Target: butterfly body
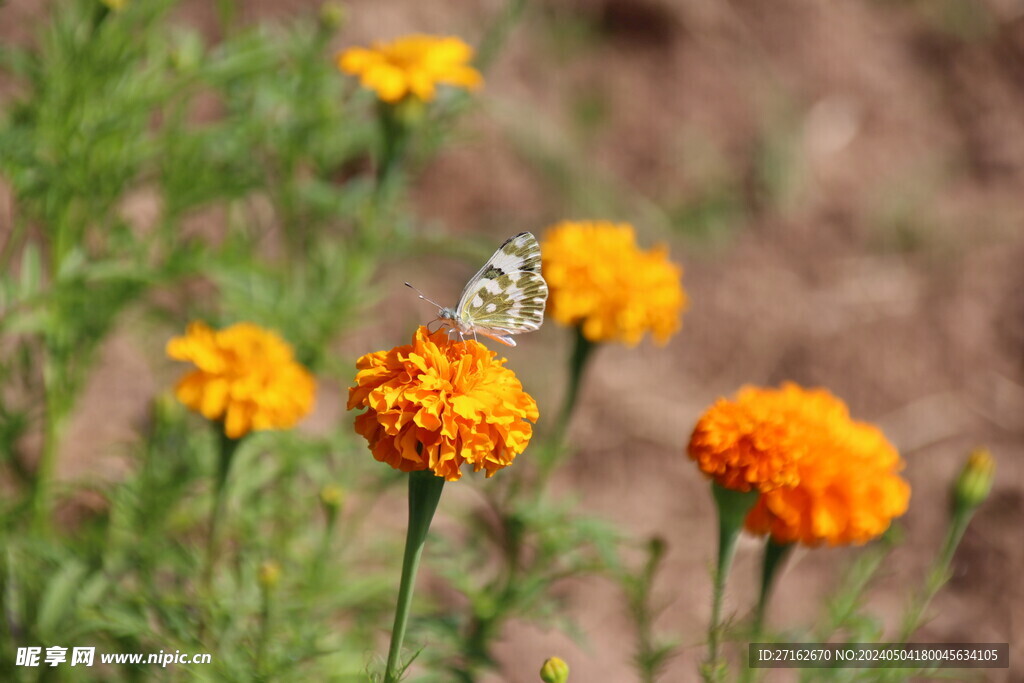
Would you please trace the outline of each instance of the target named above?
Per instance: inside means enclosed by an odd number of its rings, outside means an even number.
[[[535,237],[530,232],[524,232],[507,239],[468,283],[463,290],[458,306],[454,308],[438,307],[438,318],[442,325],[447,325],[463,339],[472,336],[483,335],[510,346],[516,345],[512,335],[533,331],[541,327],[548,291],[547,285],[541,274],[540,247]]]

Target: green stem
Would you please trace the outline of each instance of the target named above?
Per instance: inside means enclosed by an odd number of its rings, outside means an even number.
[[[753,633],[756,638],[762,631],[767,605],[775,578],[779,570],[783,566],[793,547],[792,543],[778,543],[769,537],[765,545],[759,599],[756,609],[753,627]]]
[[[379,118],[382,128],[381,153],[376,174],[376,194],[379,202],[391,195],[391,187],[396,183],[398,174],[408,141],[408,131],[398,117],[394,109],[394,105],[382,105],[380,111]]]
[[[408,498],[409,502],[408,526],[399,592],[394,623],[385,674],[384,683],[395,683],[400,680],[405,668],[401,663],[401,651],[411,606],[416,575],[430,525],[438,504],[445,480],[435,475],[429,470],[421,470],[410,473]]]
[[[326,506],[326,513],[327,517],[323,535],[314,562],[311,574],[311,583],[315,586],[319,586],[323,578],[323,574],[330,552],[333,537],[335,533],[339,511],[338,506]]]
[[[43,443],[32,492],[33,527],[38,532],[49,531],[50,521],[52,485],[64,417],[64,411],[58,396],[60,389],[56,376],[55,364],[52,352],[46,351],[43,360],[43,381],[45,406]]]
[[[215,566],[217,559],[217,538],[226,503],[227,483],[234,457],[241,440],[232,438],[225,434],[223,423],[217,421],[214,425],[218,435],[218,459],[214,485],[214,499],[208,523],[208,532],[201,586],[203,595],[209,597],[211,593]],[[200,641],[204,637],[207,624],[204,618],[199,627]]]
[[[556,442],[560,445],[567,433],[569,424],[577,402],[583,376],[588,363],[597,345],[586,338],[581,327],[577,326],[575,330],[574,345],[570,360],[568,385],[556,427]]]
[[[964,535],[974,512],[974,508],[959,511],[952,519],[941,551],[930,571],[920,594],[913,600],[904,617],[900,633],[899,642],[907,642],[920,625],[923,617],[932,599],[949,579],[952,560],[956,550]]]
[[[654,578],[665,551],[665,542],[659,538],[652,538],[647,545],[648,556],[643,569],[629,592],[637,628],[637,653],[635,660],[640,670],[640,678],[643,683],[653,683],[669,651],[658,648],[653,627],[656,613],[650,604]]]
[[[372,251],[393,246],[389,244],[389,238],[396,236],[394,232],[397,221],[393,220],[391,205],[395,203],[403,175],[402,171],[413,130],[425,112],[425,104],[417,98],[410,96],[395,104],[378,102],[377,120],[380,127],[380,140],[374,188],[363,217],[359,224],[361,241],[364,248]]]
[[[756,502],[760,494],[756,491],[740,492],[725,488],[714,482],[712,489],[719,520],[719,537],[718,558],[714,578],[712,610],[708,633],[708,657],[702,668],[702,676],[707,681],[716,681],[723,680],[725,673],[725,662],[720,658],[719,647],[723,629],[721,621],[721,614],[726,580],[734,557],[736,546],[746,515]]]
[[[427,105],[416,96],[409,96],[399,102],[392,104],[382,102],[378,103],[378,120],[381,127],[381,147],[376,174],[375,203],[380,205],[393,198],[401,179],[401,171],[406,159],[413,133],[420,125],[427,112]]]

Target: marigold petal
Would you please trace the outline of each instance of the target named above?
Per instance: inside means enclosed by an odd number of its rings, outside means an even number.
[[[240,438],[250,431],[252,424],[252,415],[248,405],[237,403],[233,403],[228,406],[224,423],[225,433],[228,437],[235,439]]]
[[[469,67],[453,67],[448,72],[444,80],[446,84],[460,86],[468,90],[476,90],[483,86],[483,80],[482,76],[476,69]]]
[[[339,53],[337,57],[337,63],[339,69],[350,74],[357,75],[381,62],[380,56],[372,50],[360,47],[353,47]]]

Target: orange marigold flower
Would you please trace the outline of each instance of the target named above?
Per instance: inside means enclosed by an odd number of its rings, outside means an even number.
[[[451,341],[443,329],[432,334],[424,327],[419,327],[410,344],[364,355],[357,362],[356,386],[349,388],[348,409],[369,408],[355,420],[355,430],[366,439],[375,458],[405,472],[428,469],[449,481],[459,480],[463,463],[471,464],[474,471],[485,470],[488,477],[510,464],[526,447],[532,435],[532,424],[538,417],[537,405],[511,370],[504,367],[505,359],[496,360],[497,354],[476,341]]]
[[[680,318],[687,305],[687,296],[681,284],[682,269],[668,259],[667,249],[661,245],[645,251],[637,247],[633,226],[600,221],[586,222],[564,221],[549,228],[542,246],[544,275],[550,290],[548,313],[561,324],[580,327],[584,336],[592,342],[617,341],[633,346],[640,342],[645,333],[649,332],[663,345],[680,327]]]
[[[175,389],[176,397],[188,407],[211,420],[222,420],[226,435],[236,440],[253,430],[283,429],[291,428],[312,409],[315,398],[315,382],[311,374],[293,358],[292,347],[276,334],[251,323],[239,323],[217,332],[201,322],[193,322],[188,327],[185,335],[171,339],[165,350],[172,359],[192,362],[197,369],[182,377]]]
[[[741,389],[734,400],[719,399],[699,420],[691,437],[688,453],[704,473],[710,476],[723,487],[740,491],[758,490],[762,492],[799,483],[796,463],[816,446],[813,437],[820,426],[849,420],[845,405],[823,390],[807,391],[793,384],[786,384],[779,390],[748,387]]]
[[[809,546],[861,544],[879,536],[887,530],[892,520],[907,511],[911,488],[898,474],[903,461],[886,468],[871,453],[855,449],[830,453],[820,452],[800,463],[801,483],[795,487],[779,489],[763,494],[748,515],[745,525],[748,531],[757,534],[769,533],[777,543],[799,542]],[[829,461],[834,458],[841,461],[837,464]]]
[[[422,35],[408,35],[388,43],[375,42],[371,48],[353,47],[338,54],[337,65],[342,71],[360,77],[363,87],[375,91],[382,101],[393,104],[411,95],[423,101],[434,99],[436,85],[442,83],[473,90],[479,88],[483,82],[481,74],[469,64],[473,56],[473,49],[459,38]]]
[[[734,401],[720,400],[699,419],[687,451],[704,472],[724,487],[745,491],[755,489],[763,493],[746,519],[746,528],[753,533],[770,533],[778,543],[800,542],[808,545],[862,543],[885,532],[893,518],[905,513],[911,489],[898,473],[904,465],[896,450],[875,426],[852,420],[844,403],[824,390],[807,390],[788,382],[778,389],[742,388]]]

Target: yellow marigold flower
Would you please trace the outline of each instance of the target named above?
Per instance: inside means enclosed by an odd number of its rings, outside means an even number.
[[[192,322],[185,335],[171,339],[165,349],[172,359],[192,362],[197,368],[183,377],[176,386],[175,394],[183,404],[211,420],[223,420],[226,436],[237,439],[254,430],[283,429],[292,427],[313,408],[315,397],[315,383],[311,374],[294,360],[291,346],[274,333],[250,323],[239,323],[216,332],[202,322]]]
[[[422,35],[408,35],[389,43],[375,42],[371,48],[353,47],[338,54],[337,65],[342,71],[360,77],[363,87],[375,91],[382,101],[394,104],[411,95],[423,101],[434,99],[436,85],[442,83],[473,90],[479,88],[483,82],[481,74],[469,64],[473,56],[473,49],[459,38]]]
[[[496,360],[497,354],[476,341],[452,342],[443,329],[431,334],[421,326],[415,334],[411,344],[365,355],[357,361],[356,386],[349,388],[348,409],[369,408],[355,420],[356,431],[366,438],[375,458],[405,472],[428,469],[449,481],[459,480],[463,463],[471,464],[474,471],[485,470],[488,477],[510,464],[526,447],[532,435],[532,424],[539,417],[536,402],[527,394],[513,372],[504,367],[505,359]]]
[[[687,305],[687,297],[681,283],[682,269],[668,259],[666,247],[660,246],[644,251],[636,245],[633,226],[600,221],[588,222],[564,221],[549,228],[542,246],[544,275],[549,286],[548,314],[562,324],[580,327],[584,336],[592,342],[618,341],[633,346],[649,331],[660,344],[664,343],[680,328],[680,318]]]
[[[762,494],[746,521],[747,530],[757,533],[770,533],[777,542],[801,542],[808,545],[862,543],[885,532],[893,518],[905,513],[909,499],[909,485],[897,475],[904,465],[897,452],[874,425],[852,420],[844,403],[824,390],[807,390],[789,382],[778,389],[743,388],[734,401],[720,400],[700,418],[687,450],[702,470],[724,487],[744,491],[756,489]]]

